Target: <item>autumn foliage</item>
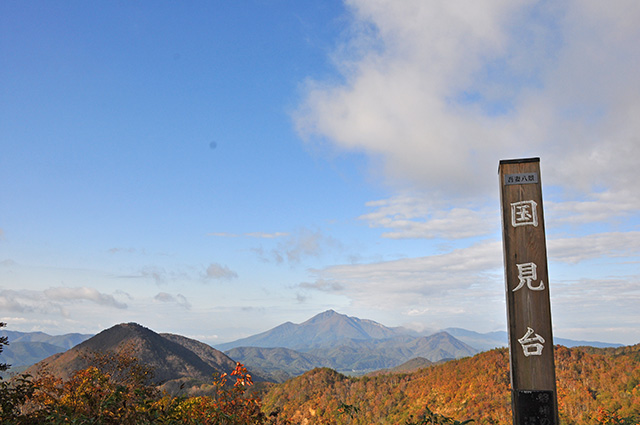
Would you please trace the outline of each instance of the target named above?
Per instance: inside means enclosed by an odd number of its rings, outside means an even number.
[[[273,388],[263,397],[264,411],[279,409],[284,417],[292,418],[294,423],[321,424],[368,424],[377,423],[400,424],[445,423],[442,418],[462,422],[474,418],[474,424],[493,424],[508,425],[512,423],[508,349],[495,349],[472,357],[451,361],[410,373],[377,375],[372,377],[350,378],[329,369],[316,369]],[[555,353],[559,412],[561,424],[572,425],[636,425],[640,423],[640,345],[616,349],[568,348],[557,346]],[[443,420],[437,421],[432,414],[438,415]],[[351,406],[346,412],[343,406]]]
[[[207,395],[175,396],[160,392],[151,382],[152,372],[127,351],[96,355],[88,368],[78,371],[69,380],[61,380],[45,372],[35,377],[17,377],[10,382],[0,381],[0,423],[5,424],[255,424],[283,425],[296,424],[346,424],[464,425],[472,421],[476,424],[508,425],[512,423],[507,349],[496,349],[472,357],[451,361],[409,373],[396,374],[390,373],[356,378],[349,377],[327,368],[315,369],[282,384],[271,384],[256,392],[251,375],[242,364],[237,363],[234,372],[214,377],[207,387]],[[568,348],[558,346],[555,351],[559,412],[562,425],[638,425],[640,417],[640,345],[616,349]]]
[[[65,381],[55,377],[45,371],[34,379],[24,376],[2,389],[3,393],[16,388],[28,388],[23,398],[14,398],[13,402],[0,406],[0,424],[97,424],[101,425],[132,424],[203,424],[251,425],[265,423],[265,417],[261,411],[260,400],[245,394],[247,388],[253,384],[251,376],[242,364],[237,363],[235,370],[228,375],[224,374],[212,381],[212,396],[176,397],[161,393],[156,387],[150,384],[151,371],[125,352],[96,355],[92,366],[76,372],[71,378]]]

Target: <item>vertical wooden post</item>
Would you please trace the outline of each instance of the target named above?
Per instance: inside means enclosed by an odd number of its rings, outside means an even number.
[[[505,284],[509,330],[510,370],[511,378],[513,418],[515,425],[559,425],[558,417],[548,272],[539,158],[500,160],[499,170],[502,216]]]

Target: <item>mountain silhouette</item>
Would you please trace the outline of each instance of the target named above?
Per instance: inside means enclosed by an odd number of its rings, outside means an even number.
[[[315,316],[300,324],[295,324],[287,322],[265,332],[224,344],[215,345],[217,348],[223,351],[238,347],[253,347],[272,348],[279,347],[305,351],[318,347],[323,347],[344,340],[357,340],[362,341],[382,339],[386,339],[404,335],[411,332],[402,328],[389,328],[371,320],[361,319],[337,313],[333,310],[328,310]]]
[[[90,366],[95,353],[120,353],[127,352],[138,359],[140,363],[153,369],[152,384],[162,385],[166,389],[170,390],[186,383],[193,385],[201,383],[210,383],[215,375],[232,372],[236,365],[235,361],[219,351],[201,342],[177,335],[157,333],[136,323],[118,324],[105,330],[63,353],[56,354],[47,358],[28,369],[27,373],[34,375],[45,369],[56,377],[67,379],[76,371]]]
[[[416,357],[422,357],[432,362],[475,355],[477,350],[445,332],[441,332],[428,336],[421,336],[412,331],[402,328],[390,328],[373,321],[352,317],[329,310],[315,316],[300,324],[288,322],[262,333],[218,346],[220,350],[225,350],[226,354],[247,365],[271,373],[275,370],[287,373],[283,376],[297,375],[317,367],[328,367],[344,373],[364,374],[375,370],[393,368]]]

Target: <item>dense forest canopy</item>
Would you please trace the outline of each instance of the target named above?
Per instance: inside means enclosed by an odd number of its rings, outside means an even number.
[[[390,424],[453,423],[472,419],[477,423],[506,425],[511,423],[510,393],[507,349],[496,349],[473,356],[427,367],[408,373],[389,373],[357,378],[349,377],[327,368],[315,369],[281,384],[261,383],[252,387],[252,375],[239,363],[234,373],[212,378],[211,384],[201,388],[201,395],[168,396],[149,383],[152,372],[129,356],[96,357],[97,362],[65,381],[46,374],[36,377],[20,377],[9,382],[1,381],[0,418],[5,423],[37,423],[44,418],[59,421],[50,423],[182,423],[203,424],[207,423],[354,424],[386,423]],[[637,424],[640,417],[640,344],[628,347],[599,349],[589,347],[569,348],[557,346],[555,351],[560,423],[573,425],[592,424]]]

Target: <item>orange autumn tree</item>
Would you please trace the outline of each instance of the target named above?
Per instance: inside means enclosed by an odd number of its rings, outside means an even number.
[[[235,370],[229,374],[224,373],[218,378],[213,380],[214,395],[183,398],[179,397],[175,398],[165,397],[154,404],[151,409],[162,413],[164,420],[170,421],[165,423],[173,423],[206,425],[221,424],[250,425],[264,423],[266,419],[261,410],[261,399],[246,395],[247,388],[253,384],[252,378],[243,364],[237,362]],[[229,382],[229,378],[236,379],[232,386]]]
[[[46,423],[51,424],[86,423],[103,425],[164,424],[222,424],[237,425],[260,424],[266,419],[261,410],[260,399],[247,396],[246,389],[254,382],[244,366],[238,362],[235,369],[230,375],[224,374],[212,381],[213,395],[197,397],[175,397],[161,393],[151,382],[152,373],[149,368],[141,364],[126,351],[116,353],[97,354],[93,359],[91,366],[77,372],[68,380],[59,379],[45,371],[31,382],[33,394],[22,409],[22,414],[9,423],[22,424]],[[227,382],[231,378],[235,378],[234,384]]]
[[[152,372],[150,368],[141,364],[131,353],[131,349],[124,348],[121,352],[94,353],[89,360],[90,366],[74,373],[71,378],[65,381],[50,374],[45,368],[32,382],[34,393],[25,406],[25,418],[48,423],[67,423],[80,422],[104,424],[124,424],[145,423],[148,411],[144,407],[161,395],[151,383]]]

